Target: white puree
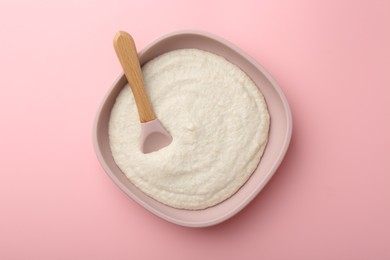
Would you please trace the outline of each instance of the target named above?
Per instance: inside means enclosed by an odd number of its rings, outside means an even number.
[[[109,134],[111,150],[116,163],[133,184],[149,196],[171,207],[186,209],[203,209],[218,204],[233,195],[248,179],[259,163],[268,139],[269,123],[269,116],[264,98],[250,78],[242,71],[224,58],[211,53],[195,49],[181,49],[164,54],[152,60],[142,67],[148,94],[157,116],[173,138],[173,142],[167,147],[149,154],[142,154],[139,148],[140,124],[134,99],[128,84],[120,93],[112,110],[109,125]]]

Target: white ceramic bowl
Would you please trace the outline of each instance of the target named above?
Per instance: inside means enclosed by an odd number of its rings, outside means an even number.
[[[211,52],[222,56],[242,69],[255,83],[264,96],[270,113],[271,123],[268,143],[260,163],[248,181],[231,197],[218,205],[202,210],[185,210],[172,208],[159,202],[144,194],[129,181],[115,163],[110,149],[108,133],[108,124],[111,110],[119,93],[128,81],[123,74],[115,81],[105,97],[98,111],[93,130],[93,139],[95,149],[98,159],[106,172],[123,191],[142,206],[156,215],[166,220],[179,225],[191,227],[204,227],[214,225],[224,221],[233,216],[246,206],[260,192],[276,171],[284,157],[290,142],[292,130],[292,116],[287,100],[281,89],[261,65],[241,50],[227,41],[209,33],[194,31],[179,31],[161,37],[142,50],[139,55],[141,65],[155,57],[172,50],[187,48],[196,48]]]

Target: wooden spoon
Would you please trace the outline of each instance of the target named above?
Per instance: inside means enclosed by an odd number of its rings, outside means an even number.
[[[140,149],[144,153],[149,153],[155,151],[167,146],[172,142],[172,138],[168,132],[165,129],[157,118],[153,110],[144,87],[144,82],[140,65],[137,52],[133,38],[126,32],[120,31],[115,35],[114,42],[114,47],[127,79],[133,93],[139,116],[141,124]]]

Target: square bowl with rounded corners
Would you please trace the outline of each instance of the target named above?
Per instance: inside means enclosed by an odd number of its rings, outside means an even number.
[[[269,110],[271,120],[269,136],[269,140],[260,163],[247,182],[231,197],[217,205],[203,210],[187,210],[172,208],[153,199],[142,192],[129,181],[115,163],[110,149],[108,131],[108,126],[111,110],[119,93],[127,83],[123,72],[113,84],[104,98],[96,117],[93,130],[93,141],[98,160],[108,175],[126,194],[152,213],[170,222],[187,227],[208,227],[222,222],[233,216],[246,206],[260,192],[276,171],[284,157],[290,142],[292,131],[292,115],[286,98],[279,86],[264,69],[255,60],[238,48],[224,39],[208,33],[196,31],[180,31],[165,35],[156,40],[139,52],[139,57],[141,66],[150,60],[166,52],[178,49],[193,48],[204,50],[222,56],[242,69],[255,83],[264,96]]]

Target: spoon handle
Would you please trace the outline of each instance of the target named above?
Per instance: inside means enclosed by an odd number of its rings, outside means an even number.
[[[126,32],[120,31],[115,35],[114,42],[114,47],[118,58],[121,64],[134,96],[135,101],[138,111],[141,123],[149,122],[150,121],[156,119],[156,118],[144,87],[144,82],[140,65],[137,52],[133,38]]]

